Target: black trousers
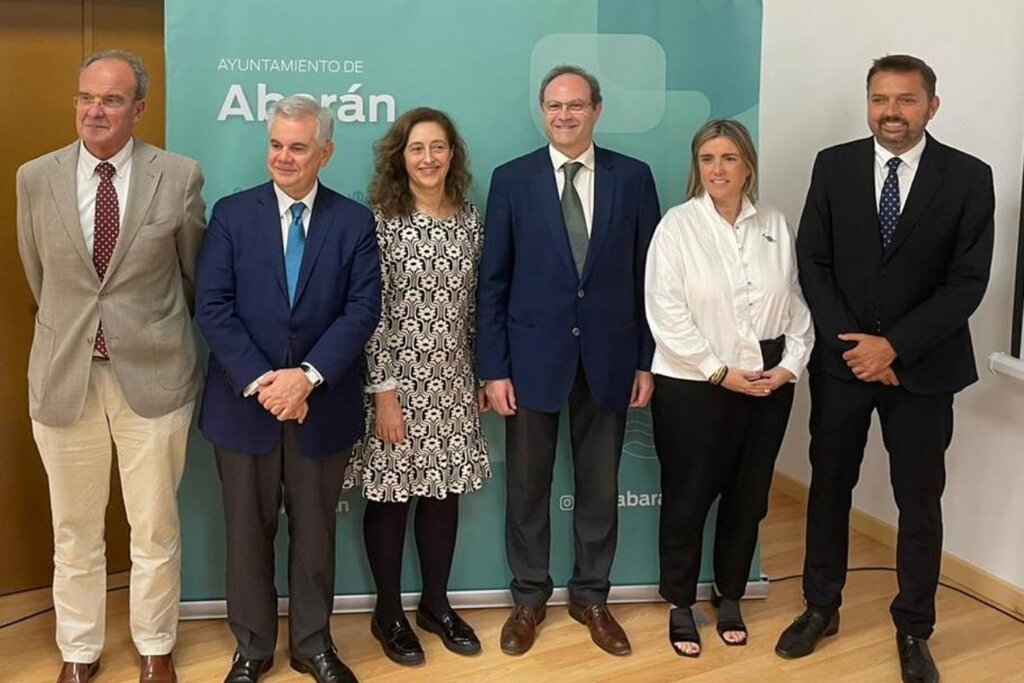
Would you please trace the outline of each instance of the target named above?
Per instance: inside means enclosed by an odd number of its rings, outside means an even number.
[[[227,619],[237,642],[237,652],[248,658],[267,659],[275,652],[278,625],[277,594],[274,582],[274,545],[282,499],[288,519],[289,644],[292,656],[310,658],[333,647],[329,624],[334,594],[336,507],[350,450],[346,450],[322,459],[310,459],[300,455],[293,422],[284,422],[282,443],[270,454],[249,454],[216,447],[215,451],[224,497],[227,544]]]
[[[769,491],[775,463],[784,436],[794,396],[794,384],[787,384],[764,398],[744,395],[705,382],[684,380],[656,375],[652,409],[654,443],[661,466],[662,503],[659,532],[660,594],[676,606],[691,606],[696,600],[705,522],[712,502],[719,497],[714,547],[714,573],[717,590],[725,598],[740,599],[745,592],[760,522],[767,513]]]
[[[942,546],[941,498],[945,483],[945,451],[951,441],[953,428],[953,394],[915,395],[900,387],[889,387],[878,383],[848,382],[819,371],[811,373],[810,457],[812,472],[807,518],[806,550],[803,585],[805,599],[810,605],[838,609],[846,576],[849,538],[849,513],[873,411],[878,411],[884,445],[889,453],[890,477],[899,514],[897,546],[898,593],[890,608],[897,629],[920,638],[929,638],[935,623],[934,597],[938,581]]]
[[[624,437],[626,412],[605,412],[593,400],[581,365],[569,396],[570,437],[574,467],[574,495],[573,522],[575,561],[568,587],[571,602],[584,605],[605,603],[610,587],[609,576],[617,541],[618,468]],[[513,575],[511,591],[516,604],[541,606],[550,598],[554,586],[549,571],[551,482],[558,432],[559,414],[542,412],[520,406],[515,415],[506,419],[507,472],[506,533],[507,558]]]

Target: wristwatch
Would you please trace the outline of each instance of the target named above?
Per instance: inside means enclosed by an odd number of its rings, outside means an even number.
[[[311,383],[314,388],[318,386],[323,382],[323,378],[317,370],[313,366],[304,362],[300,364],[300,368],[303,372],[307,380]]]

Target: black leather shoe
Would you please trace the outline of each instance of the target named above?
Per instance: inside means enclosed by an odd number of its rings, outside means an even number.
[[[292,657],[289,662],[293,669],[301,673],[309,674],[319,683],[358,683],[356,676],[338,657],[336,651],[332,648],[314,657],[308,659]]]
[[[903,683],[939,683],[939,673],[930,652],[926,639],[918,638],[908,634],[897,632],[896,639],[902,675]]]
[[[820,640],[824,637],[837,634],[839,626],[839,615],[838,610],[827,610],[808,605],[805,610],[781,635],[775,649],[776,654],[786,659],[803,657],[812,653]]]
[[[223,683],[257,683],[261,675],[269,671],[273,664],[273,658],[263,659],[248,659],[236,652],[234,655],[231,667]]]
[[[427,631],[438,635],[447,649],[457,654],[464,655],[474,655],[481,652],[481,644],[474,631],[453,609],[449,609],[436,617],[421,606],[416,612],[416,622],[419,627]]]
[[[381,624],[374,615],[371,619],[371,633],[380,642],[385,655],[395,663],[405,666],[415,666],[422,665],[425,661],[425,655],[417,636],[404,616],[390,623]]]

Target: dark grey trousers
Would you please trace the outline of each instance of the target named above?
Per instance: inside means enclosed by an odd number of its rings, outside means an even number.
[[[569,397],[570,438],[574,465],[574,496],[573,519],[575,562],[568,585],[570,601],[584,605],[606,603],[610,585],[609,576],[617,541],[618,470],[625,430],[626,412],[607,412],[598,407],[591,395],[581,365]],[[550,503],[552,474],[558,433],[559,414],[541,412],[520,406],[515,415],[506,419],[506,466],[507,470],[506,539],[507,558],[514,577],[510,587],[516,604],[541,606],[551,597],[553,584],[549,571],[550,547]]]
[[[336,507],[350,450],[343,451],[322,459],[306,458],[299,453],[294,422],[285,422],[281,444],[269,454],[250,454],[216,447],[215,452],[223,491],[227,541],[227,608],[229,624],[237,640],[237,651],[246,658],[265,659],[273,656],[277,638],[277,594],[274,582],[274,544],[282,501],[288,518],[289,645],[292,657],[309,658],[333,647],[329,622],[333,604],[335,564]]]

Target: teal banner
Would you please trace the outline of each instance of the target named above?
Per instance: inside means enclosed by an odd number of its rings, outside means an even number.
[[[378,0],[374,2],[295,0],[285,3],[262,0],[166,0],[167,148],[199,160],[206,174],[206,202],[266,181],[266,107],[284,95],[310,94],[335,111],[337,153],[320,178],[326,185],[362,202],[372,169],[372,146],[400,113],[417,106],[433,106],[451,114],[467,142],[475,181],[470,198],[483,211],[492,168],[545,144],[536,91],[543,74],[554,65],[573,62],[593,72],[601,82],[605,105],[596,133],[598,144],[647,161],[654,173],[663,209],[682,202],[689,162],[689,142],[696,129],[710,117],[738,118],[757,136],[762,10],[757,0],[434,0]],[[652,443],[649,413],[645,410],[630,413],[619,481],[620,534],[612,581],[616,586],[650,586],[658,582],[657,534],[660,503],[659,470]],[[224,597],[224,526],[219,482],[211,445],[194,431],[180,495],[184,546],[183,601],[216,600]],[[501,419],[489,414],[485,420],[494,474],[482,491],[462,496],[458,546],[450,586],[453,591],[504,589],[510,580],[504,552],[504,431]],[[336,593],[347,596],[375,592],[361,541],[362,505],[357,491],[348,490],[339,501]],[[571,574],[573,481],[565,418],[552,489],[552,577],[562,586]],[[416,552],[409,543],[402,589],[419,590]],[[278,542],[279,592],[285,595],[286,532],[283,527]],[[706,551],[701,580],[711,580],[710,556]],[[760,579],[759,561],[755,559],[750,578]]]

